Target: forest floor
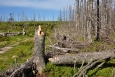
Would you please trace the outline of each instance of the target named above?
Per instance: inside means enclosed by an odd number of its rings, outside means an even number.
[[[0,49],[0,54],[4,53],[14,47],[6,46]]]

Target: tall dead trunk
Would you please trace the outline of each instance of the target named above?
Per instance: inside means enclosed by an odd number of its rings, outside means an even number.
[[[41,74],[43,69],[45,68],[45,64],[44,55],[45,57],[44,52],[44,47],[45,43],[44,45],[45,40],[45,36],[43,32],[41,32],[41,26],[39,26],[38,30],[35,31],[34,42],[34,61],[33,61],[36,65],[36,67],[37,71]]]
[[[87,39],[88,37],[88,42],[91,43],[92,41],[91,31],[93,30],[91,30],[92,26],[92,14],[93,4],[93,0],[89,0],[88,9],[88,13],[89,13],[87,21],[87,25],[88,29],[87,28],[88,35]]]
[[[99,0],[97,0],[97,35],[96,40],[99,40],[100,38],[100,21],[99,8]]]
[[[76,26],[79,31],[79,0],[76,0]]]

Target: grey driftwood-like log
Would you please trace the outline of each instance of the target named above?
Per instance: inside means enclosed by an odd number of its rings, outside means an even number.
[[[110,51],[103,51],[101,52],[87,52],[75,54],[69,54],[61,55],[57,55],[52,58],[49,58],[49,62],[50,60],[52,64],[70,64],[83,63],[81,62],[87,63],[97,60],[101,59],[105,58],[103,59],[107,58],[112,57],[110,58],[115,58],[115,52],[113,51],[114,52]]]
[[[68,52],[73,51],[77,53],[78,51],[78,49],[74,48],[63,48],[56,46],[49,46],[52,48],[60,50],[66,53],[70,53]]]
[[[42,71],[45,67],[45,63],[44,56],[45,58],[44,51],[44,47],[45,43],[44,45],[45,40],[45,36],[43,32],[41,32],[41,26],[39,26],[38,30],[35,31],[34,42],[34,58],[33,62],[36,64],[36,68],[39,73],[42,73]]]
[[[14,36],[23,34],[23,32],[8,32],[4,33],[0,33],[0,36]]]

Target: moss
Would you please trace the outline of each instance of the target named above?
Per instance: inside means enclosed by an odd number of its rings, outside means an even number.
[[[60,65],[57,66],[50,63],[47,63],[46,68],[44,71],[45,72],[49,72],[49,77],[72,77],[73,76],[76,71],[77,73],[77,67],[75,71],[74,68],[70,66],[58,66]]]
[[[96,76],[101,76],[108,77],[112,77],[111,74],[112,76],[112,72],[111,68],[107,67],[108,68],[104,68],[100,70],[96,73]]]

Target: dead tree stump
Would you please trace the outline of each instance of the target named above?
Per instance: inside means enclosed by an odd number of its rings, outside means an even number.
[[[45,67],[45,61],[44,56],[45,58],[44,51],[44,47],[45,43],[44,45],[45,40],[45,36],[43,32],[41,32],[41,26],[39,26],[38,30],[35,31],[34,42],[34,60],[33,61],[36,65],[36,69],[40,75],[41,73],[42,75],[42,71]]]

